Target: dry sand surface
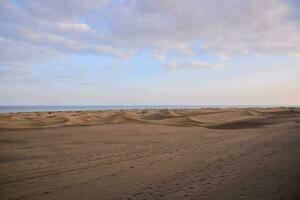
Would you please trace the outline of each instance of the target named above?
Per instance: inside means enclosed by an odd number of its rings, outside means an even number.
[[[225,199],[277,200],[282,199],[293,200],[300,199],[300,108],[268,108],[262,109],[254,108],[252,109],[200,109],[102,111],[70,112],[53,112],[0,114],[0,199],[57,199],[61,200],[92,199],[102,200],[119,199],[154,199],[210,199],[214,200]]]

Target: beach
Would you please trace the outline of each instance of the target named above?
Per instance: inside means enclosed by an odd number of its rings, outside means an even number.
[[[0,199],[99,199],[104,200],[139,199],[208,199],[215,200],[219,199],[272,200],[280,199],[295,200],[300,198],[300,108],[283,108],[213,108],[191,109],[140,109],[93,111],[47,112],[33,112],[0,114]]]

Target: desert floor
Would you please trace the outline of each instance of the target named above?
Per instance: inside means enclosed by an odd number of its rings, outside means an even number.
[[[283,199],[292,200],[300,199],[300,108],[268,108],[262,109],[254,108],[252,109],[217,109],[177,110],[135,110],[113,111],[55,112],[0,114],[0,199],[61,199],[97,199],[101,200],[120,199],[155,199],[210,199],[214,200],[223,199],[232,200],[236,199],[271,200]]]

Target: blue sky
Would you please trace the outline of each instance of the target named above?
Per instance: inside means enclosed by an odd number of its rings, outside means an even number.
[[[222,0],[138,0],[89,0],[85,1],[75,0],[58,1],[54,0],[35,1],[31,0],[0,0],[0,104],[53,105],[77,104],[92,105],[151,105],[166,104],[170,105],[257,104],[271,105],[276,104],[300,104],[300,27],[299,2],[294,0],[228,0],[225,5]]]

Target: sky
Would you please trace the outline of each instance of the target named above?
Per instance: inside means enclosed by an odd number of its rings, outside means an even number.
[[[300,0],[144,0],[0,0],[0,105],[300,105]]]

